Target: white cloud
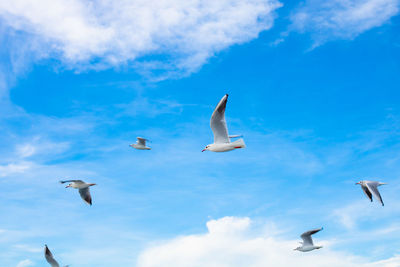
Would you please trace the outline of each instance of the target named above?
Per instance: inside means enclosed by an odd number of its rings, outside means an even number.
[[[311,32],[315,42],[314,47],[332,39],[352,39],[371,28],[378,27],[388,22],[390,18],[399,13],[399,0],[335,0],[331,1],[315,0],[309,0],[291,16],[292,24],[292,29],[301,32]]]
[[[16,148],[18,156],[22,158],[24,158],[32,156],[36,151],[36,147],[31,144],[25,144],[23,145],[17,145],[17,148]]]
[[[0,165],[0,177],[4,177],[10,175],[16,174],[19,173],[23,173],[32,167],[32,163],[28,162],[20,162],[18,163],[11,163],[4,165]]]
[[[34,264],[31,260],[27,259],[26,260],[20,261],[17,265],[16,267],[23,267],[34,266]]]
[[[122,0],[117,2],[108,0],[85,1],[81,0],[50,0],[44,1],[24,0],[0,1],[0,17],[7,25],[16,30],[26,32],[30,34],[35,44],[39,42],[41,49],[37,52],[43,57],[50,53],[57,56],[70,66],[75,67],[79,64],[100,68],[130,63],[147,56],[161,55],[163,60],[149,59],[141,62],[151,68],[166,68],[191,71],[198,68],[217,52],[235,44],[239,44],[256,38],[261,31],[271,29],[274,18],[274,11],[282,5],[277,0],[192,0],[188,1],[172,0]]]
[[[263,267],[267,266],[276,267],[309,266],[328,267],[335,267],[339,266],[344,267],[388,267],[399,266],[400,262],[400,258],[396,256],[386,260],[374,262],[368,262],[367,258],[357,256],[344,252],[331,250],[328,245],[331,243],[321,241],[321,235],[315,237],[315,243],[324,245],[323,249],[309,253],[300,253],[292,250],[297,244],[297,240],[283,240],[275,237],[270,233],[266,233],[254,226],[249,218],[226,217],[218,220],[212,220],[207,223],[208,232],[205,234],[191,235],[178,237],[147,249],[139,255],[137,266],[142,267],[172,266],[177,267],[201,267],[205,266],[212,267],[241,267],[245,266],[252,267]]]

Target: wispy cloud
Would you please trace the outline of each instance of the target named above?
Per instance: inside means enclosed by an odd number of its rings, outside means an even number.
[[[314,41],[313,47],[316,47],[330,40],[339,39],[352,39],[364,32],[375,27],[378,27],[388,22],[390,18],[398,14],[399,10],[399,0],[336,0],[332,1],[308,0],[303,4],[292,14],[291,18],[292,24],[289,29],[304,33],[310,33]]]
[[[18,263],[16,267],[27,267],[36,265],[30,260],[28,259],[24,260],[23,260]]]
[[[11,163],[4,165],[0,165],[0,177],[3,177],[8,176],[14,174],[18,174],[23,173],[28,170],[32,167],[32,164],[29,162],[20,162],[16,163]]]

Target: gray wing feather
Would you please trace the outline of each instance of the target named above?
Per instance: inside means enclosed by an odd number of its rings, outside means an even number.
[[[366,196],[370,199],[371,203],[373,201],[371,192],[369,190],[366,186],[362,185],[361,186],[361,187]]]
[[[79,188],[79,192],[82,199],[90,205],[92,205],[92,199],[90,194],[89,187],[86,188],[80,189]]]
[[[370,182],[366,183],[366,185],[368,189],[373,195],[376,198],[381,202],[382,206],[384,206],[384,204],[381,196],[377,188],[379,184],[378,182]]]
[[[137,143],[141,145],[146,146],[146,143],[147,139],[139,137],[137,137]]]
[[[61,181],[59,182],[63,184],[64,183],[70,182],[81,183],[85,183],[81,180],[63,180],[65,181]]]
[[[229,137],[228,136],[228,131],[226,122],[225,117],[225,111],[228,97],[227,93],[220,101],[214,111],[211,118],[210,125],[214,135],[214,143],[229,143],[230,141]]]
[[[302,240],[303,238],[303,243],[305,246],[309,245],[313,246],[313,241],[311,235],[312,235],[322,230],[324,228],[318,228],[320,229],[316,229],[305,232],[301,235]]]
[[[51,252],[48,248],[46,244],[45,249],[45,258],[48,263],[53,267],[60,267],[58,263],[54,258]]]

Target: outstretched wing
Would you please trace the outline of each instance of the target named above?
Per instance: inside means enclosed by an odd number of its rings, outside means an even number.
[[[371,203],[373,201],[371,192],[369,190],[366,186],[362,185],[361,186],[361,187],[366,196],[370,199]]]
[[[211,117],[210,125],[214,135],[214,143],[229,143],[230,141],[229,137],[228,136],[228,131],[226,122],[225,117],[225,113],[226,105],[228,97],[227,93],[220,101],[214,111]]]
[[[324,228],[318,228],[320,229],[315,229],[305,232],[301,235],[301,237],[303,240],[303,245],[306,246],[313,246],[313,241],[311,235],[312,235],[322,230]]]
[[[92,205],[92,200],[89,188],[88,186],[87,188],[79,189],[79,192],[81,197],[84,201],[90,205]]]
[[[81,180],[62,180],[64,181],[61,181],[59,182],[63,184],[69,182],[81,183],[85,183]]]
[[[384,204],[381,196],[377,188],[379,184],[378,182],[367,182],[366,185],[368,189],[373,195],[373,196],[379,200],[382,205],[383,207],[384,205]]]
[[[147,139],[141,137],[137,137],[137,143],[141,145],[146,146],[146,143]]]
[[[51,266],[52,267],[60,267],[58,263],[54,258],[51,252],[48,248],[46,244],[45,247],[45,256],[46,260]]]

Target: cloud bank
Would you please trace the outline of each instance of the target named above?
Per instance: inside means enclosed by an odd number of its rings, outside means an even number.
[[[297,240],[282,240],[269,230],[265,231],[266,227],[256,227],[249,218],[225,217],[220,219],[207,222],[207,233],[194,235],[181,236],[149,248],[141,253],[138,260],[137,267],[159,267],[164,266],[187,267],[241,267],[245,266],[254,267],[263,267],[267,266],[276,267],[308,266],[329,267],[385,267],[400,266],[400,257],[396,256],[386,260],[368,263],[368,259],[340,251],[335,251],[329,248],[330,242],[323,241],[323,234],[315,237],[315,243],[324,245],[323,249],[309,253],[302,253],[294,252],[293,248],[297,246]]]
[[[246,42],[258,37],[259,33],[272,27],[275,15],[274,11],[282,5],[277,0],[192,0],[188,1],[170,0],[123,0],[119,1],[103,0],[86,1],[82,0],[48,0],[42,1],[25,0],[1,1],[0,6],[0,20],[16,32],[23,32],[29,35],[30,48],[40,57],[55,56],[71,67],[78,68],[105,68],[128,64],[132,65],[137,64],[154,69],[170,69],[192,71],[197,69],[216,53],[232,45]]]

